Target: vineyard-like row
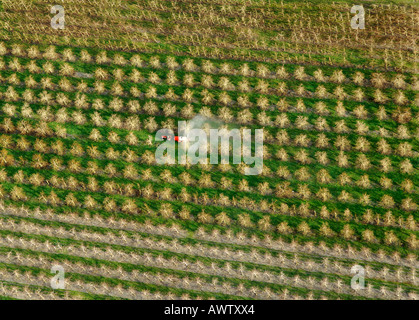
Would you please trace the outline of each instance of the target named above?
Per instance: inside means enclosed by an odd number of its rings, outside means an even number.
[[[6,21],[0,33],[0,299],[405,299],[419,299],[418,269],[419,239],[419,146],[418,5],[366,3],[366,29],[350,28],[351,4],[346,1],[271,1],[259,0],[175,1],[159,0],[90,2],[75,0],[65,1],[65,29],[52,29],[49,19],[51,0],[15,1],[3,0],[0,20]],[[263,129],[263,152],[257,153],[253,147],[241,146],[241,151],[252,151],[264,161],[260,175],[246,175],[246,163],[192,164],[192,160],[161,165],[156,156],[162,137],[156,134],[161,129],[170,129],[178,135],[179,121],[187,121],[207,133],[212,129]],[[354,268],[365,272],[365,287],[353,287]],[[65,287],[53,286],[53,268],[64,271]],[[232,151],[232,145],[218,148],[220,152]]]

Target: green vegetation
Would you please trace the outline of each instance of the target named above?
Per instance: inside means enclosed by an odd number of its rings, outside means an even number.
[[[57,31],[49,25],[51,1],[30,0],[23,3],[7,0],[0,6],[0,19],[7,22],[0,31],[0,282],[0,299],[418,299],[419,146],[418,7],[413,1],[361,1],[366,11],[366,29],[357,31],[350,27],[352,4],[345,0],[279,1],[167,1],[163,0],[121,1],[106,0],[96,4],[79,0],[66,1],[66,28]],[[244,164],[157,165],[154,153],[160,142],[155,140],[155,131],[166,127],[176,131],[178,120],[193,120],[198,114],[229,128],[264,129],[263,172],[256,176],[244,176]],[[363,291],[351,288],[352,266],[361,265],[366,269],[366,286]],[[51,289],[51,266],[60,265],[65,269],[66,289]]]

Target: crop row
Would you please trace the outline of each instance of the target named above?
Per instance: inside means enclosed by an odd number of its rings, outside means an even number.
[[[238,250],[256,249],[265,254],[269,251],[273,256],[281,253],[288,254],[295,254],[323,259],[323,257],[332,257],[334,261],[339,260],[360,261],[383,264],[390,269],[394,269],[395,265],[402,266],[416,266],[416,256],[411,253],[403,259],[397,251],[391,255],[383,251],[383,246],[376,252],[372,252],[368,247],[364,247],[360,250],[349,245],[345,248],[338,244],[330,248],[323,240],[314,246],[313,242],[300,243],[295,240],[301,240],[301,237],[296,237],[290,242],[281,238],[274,238],[267,234],[260,235],[245,233],[243,229],[235,230],[230,228],[212,229],[200,227],[193,232],[193,239],[210,245],[225,246]],[[1,209],[3,215],[9,215],[23,217],[31,217],[42,220],[90,226],[94,226],[109,229],[133,231],[165,238],[185,239],[191,237],[191,231],[183,229],[181,224],[166,224],[162,221],[152,218],[132,220],[132,216],[105,217],[95,212],[85,210],[83,213],[59,208],[53,210],[44,206],[28,206],[18,203],[2,204]],[[195,240],[191,240],[194,245]]]
[[[191,104],[180,104],[174,100],[160,101],[157,96],[151,96],[140,106],[139,101],[115,98],[106,105],[100,98],[94,98],[92,105],[88,101],[90,94],[78,94],[70,96],[61,92],[52,94],[45,90],[34,90],[27,89],[20,94],[11,87],[3,94],[5,101],[13,102],[4,104],[2,108],[7,115],[17,115],[19,111],[30,117],[40,117],[44,119],[55,119],[63,123],[70,121],[68,112],[72,112],[74,116],[73,122],[80,124],[92,122],[97,126],[103,126],[108,122],[112,127],[123,128],[140,129],[142,119],[144,127],[151,132],[158,130],[158,126],[154,117],[178,117],[190,119],[199,114],[208,118],[216,118],[227,124],[234,123],[235,116],[240,124],[253,125],[272,131],[272,128],[289,128],[297,131],[320,132],[328,136],[344,135],[349,136],[354,133],[364,136],[370,136],[371,141],[378,142],[377,135],[387,139],[392,147],[397,149],[396,139],[405,140],[417,145],[413,138],[417,133],[416,125],[395,125],[395,122],[379,122],[326,116],[310,114],[273,112],[265,111],[253,113],[246,109],[232,112],[231,108],[221,107],[212,109],[206,106],[199,109]],[[162,122],[162,128],[175,128],[174,119]],[[393,114],[402,117],[411,117],[411,112],[400,110]],[[40,107],[32,103],[37,103],[35,92],[38,92]],[[323,102],[318,102],[317,107],[328,108]],[[408,152],[397,150],[403,156],[409,156]],[[345,112],[343,105],[338,103],[336,109],[343,108],[343,116]],[[26,101],[21,107],[15,103],[19,101]],[[275,133],[268,135],[268,140],[272,140]],[[296,103],[305,107],[301,99]],[[55,95],[57,102],[53,101]],[[59,108],[60,105],[67,108]],[[144,116],[155,116],[150,118]],[[43,108],[42,105],[49,105]]]
[[[73,226],[83,233],[85,238],[74,238],[77,239],[96,241],[106,239],[106,243],[134,247],[168,251],[205,257],[245,262],[270,266],[292,269],[298,269],[313,272],[323,272],[351,276],[350,267],[356,262],[344,260],[342,261],[324,257],[319,259],[317,256],[304,256],[283,252],[261,251],[254,248],[246,247],[232,248],[228,246],[224,246],[220,247],[218,243],[204,243],[188,242],[184,243],[187,239],[180,239],[164,237],[159,237],[145,233],[118,231],[112,228],[92,229],[88,236],[81,230],[90,230],[90,228],[75,225],[73,220],[71,225],[66,224],[62,226]],[[363,263],[369,279],[381,279],[379,280],[417,284],[416,273],[414,268],[408,269],[400,267],[392,270],[386,265],[372,265]],[[25,229],[37,233],[36,227],[31,228],[30,225],[25,225]],[[8,225],[6,220],[1,220],[1,226]],[[65,232],[61,232],[60,236],[65,236]],[[24,219],[21,223],[25,223]]]
[[[94,161],[85,162],[83,158],[83,147],[77,143],[73,143],[70,153],[66,152],[61,140],[57,141],[62,146],[59,154],[57,149],[52,151],[60,157],[58,159],[46,149],[48,145],[38,140],[31,142],[20,136],[18,141],[18,150],[1,149],[1,165],[6,166],[17,167],[29,165],[31,170],[47,170],[51,168],[59,172],[69,171],[76,174],[85,173],[95,176],[109,175],[113,177],[122,178],[130,182],[141,178],[144,188],[144,180],[154,180],[152,171],[134,163],[140,159],[135,153],[128,149],[124,154],[123,162],[117,161],[121,153],[110,147],[106,152],[108,159],[101,159],[99,150],[95,146],[91,146],[86,150],[95,152]],[[314,195],[324,201],[331,200],[335,197],[348,203],[352,202],[351,192],[353,187],[347,187],[348,183],[354,182],[363,194],[358,194],[360,203],[364,205],[370,205],[374,203],[380,207],[389,209],[395,207],[396,203],[393,197],[401,201],[401,208],[406,211],[415,210],[415,194],[400,200],[400,195],[390,190],[393,182],[384,176],[375,183],[388,190],[384,193],[371,189],[372,184],[368,175],[353,177],[343,173],[337,177],[343,187],[331,186],[331,176],[327,169],[319,169],[312,173],[303,167],[296,171],[296,178],[301,181],[308,181],[312,179],[312,174],[316,177],[317,183],[329,185],[327,187],[309,186],[303,183],[275,182],[268,179],[251,187],[248,180],[241,178],[236,187],[238,192],[256,192],[261,195],[267,196],[274,195],[281,198],[293,198],[302,196],[303,199],[309,199]],[[216,186],[222,189],[228,190],[235,185],[230,178],[213,179],[210,175],[201,173],[199,177],[185,172],[179,175],[180,180],[174,178],[170,170],[166,169],[160,172],[159,179],[165,183],[172,184],[181,182],[186,185],[197,185],[202,188],[212,188]],[[414,191],[411,180],[402,180],[399,185],[406,191],[410,192]],[[280,166],[276,172],[277,176],[289,179],[290,175],[286,167]],[[44,178],[39,177],[31,182],[37,185],[44,184]],[[12,148],[11,141],[3,134],[4,143],[11,143],[6,148]],[[91,181],[98,187],[89,189],[93,191],[100,191],[100,186],[93,180]],[[110,189],[105,187],[107,193],[117,190],[117,184]],[[75,181],[75,185],[86,184],[87,180],[83,178],[86,182],[82,181]],[[61,182],[56,177],[54,185],[61,186]],[[40,153],[29,150],[32,144],[34,149],[42,152]],[[17,182],[27,179],[23,175]],[[153,163],[143,161],[147,151],[142,157],[143,163]],[[24,149],[19,148],[23,142],[25,143]],[[130,194],[137,193],[133,189]],[[171,198],[171,191],[167,196]],[[228,203],[233,199],[227,199]],[[54,146],[58,145],[56,140]]]
[[[182,120],[173,115],[165,121],[158,116],[159,125],[154,116],[150,117],[148,115],[121,117],[118,112],[113,112],[105,118],[106,111],[83,111],[73,108],[38,108],[33,105],[25,104],[21,107],[7,103],[2,108],[5,114],[1,128],[5,132],[36,133],[40,135],[51,135],[51,128],[64,137],[68,135],[68,131],[72,131],[83,139],[87,138],[93,141],[101,141],[108,140],[111,144],[125,145],[144,145],[145,142],[150,145],[154,142],[150,136],[144,141],[143,134],[129,131],[141,129],[142,124],[150,133],[161,127],[175,129],[175,119]],[[406,158],[416,158],[417,152],[417,143],[409,133],[406,127],[400,125],[395,135],[406,141],[400,141],[388,136],[388,132],[378,139],[374,136],[355,136],[342,120],[335,123],[335,128],[343,125],[345,129],[334,133],[328,130],[316,130],[317,124],[325,120],[321,117],[316,120],[303,116],[296,117],[293,124],[285,114],[281,114],[278,118],[281,125],[274,130],[264,127],[264,135],[267,142],[264,156],[267,160],[274,152],[276,157],[281,158],[280,150],[285,150],[292,146],[299,148],[318,149],[328,150],[333,144],[337,150],[333,153],[334,157],[338,151],[345,151],[349,154],[359,155],[360,153],[369,155],[379,153],[382,161],[386,156],[397,164]],[[50,122],[57,122],[61,125],[49,125],[50,129],[44,125]],[[77,132],[74,126],[83,126],[85,130]],[[357,123],[357,130],[366,124]],[[105,125],[114,131],[107,132]],[[40,128],[31,128],[40,123]],[[322,162],[328,162],[327,158]],[[314,120],[314,124],[309,123]],[[86,130],[90,130],[90,135]],[[282,145],[282,149],[277,148]]]
[[[402,232],[396,229],[385,228],[369,227],[359,225],[354,225],[342,222],[331,222],[327,223],[323,220],[317,219],[303,219],[290,216],[283,217],[264,215],[257,223],[258,229],[268,232],[272,230],[272,224],[276,223],[276,229],[281,235],[294,233],[293,237],[298,236],[312,237],[316,235],[329,241],[336,244],[343,241],[338,238],[343,237],[345,242],[358,243],[354,240],[362,239],[361,246],[369,246],[378,248],[376,244],[381,236],[383,243],[391,246],[400,245],[402,241],[407,244],[414,250],[417,246],[417,241],[415,233]],[[226,221],[235,222],[232,215],[227,215],[224,211],[210,214],[204,211],[209,211],[209,207],[198,207],[197,210],[203,210],[198,214],[197,221],[201,224],[205,224],[214,223],[220,226],[226,226]],[[153,201],[148,200],[146,205],[143,201],[140,205],[149,208],[148,206],[156,206],[159,211],[159,215],[165,219],[172,218],[176,218],[173,212],[171,216],[167,216],[167,210],[173,210],[169,202]],[[71,205],[68,200],[72,197],[74,197],[74,193],[69,193],[64,203],[73,210],[78,208]],[[119,208],[113,200],[107,198],[105,201],[109,207],[109,203],[113,203],[113,213]],[[132,206],[135,202],[131,202],[125,201],[121,209],[124,213],[129,202]],[[241,212],[237,219],[241,220],[246,214]],[[144,211],[145,214],[153,216],[152,212]],[[195,222],[186,220],[185,222],[195,224]],[[249,224],[245,227],[249,228]],[[73,198],[73,201],[78,199]],[[185,211],[185,206],[182,210]],[[335,230],[333,231],[330,226]]]
[[[196,292],[178,289],[174,289],[161,286],[149,285],[127,281],[117,281],[109,278],[68,273],[65,278],[66,284],[66,293],[68,290],[96,296],[106,296],[117,297],[125,299],[144,300],[151,299],[155,300],[178,299],[200,299],[217,298],[209,293],[202,293],[203,296],[199,296]],[[4,281],[26,285],[42,287],[42,289],[50,288],[51,273],[48,270],[32,267],[19,266],[1,263],[0,266],[0,279]],[[234,297],[222,294],[216,295],[219,299],[233,299]]]
[[[147,68],[119,67],[98,67],[92,70],[92,66],[78,63],[53,63],[47,60],[36,60],[20,59],[16,57],[11,59],[0,60],[0,68],[3,80],[15,85],[20,85],[24,82],[28,87],[57,88],[66,91],[83,91],[90,90],[102,94],[111,93],[117,95],[124,95],[132,89],[126,85],[130,83],[143,84],[147,82],[156,85],[169,85],[174,91],[179,92],[179,87],[186,87],[193,94],[192,88],[201,90],[206,89],[219,98],[219,102],[224,105],[231,105],[237,101],[238,106],[247,107],[253,104],[248,99],[257,100],[256,105],[262,109],[267,109],[270,102],[275,101],[273,96],[309,97],[325,99],[335,99],[362,102],[374,101],[381,103],[388,103],[392,98],[397,105],[403,105],[415,100],[414,91],[418,91],[419,83],[416,77],[410,90],[401,90],[407,88],[404,76],[399,74],[394,80],[397,90],[391,89],[382,89],[388,83],[384,75],[375,72],[371,81],[375,89],[365,85],[365,78],[361,72],[357,72],[354,77],[355,85],[346,83],[346,77],[341,70],[335,72],[331,78],[338,84],[329,83],[320,68],[314,72],[316,82],[312,81],[310,76],[306,74],[304,66],[297,68],[294,75],[295,79],[288,79],[288,74],[284,67],[278,69],[277,73],[281,74],[280,80],[230,75],[201,74],[195,71],[196,67],[193,61],[189,71],[179,70],[177,62],[173,59],[174,67],[168,70],[163,69],[157,59],[156,66]],[[260,72],[264,73],[268,72],[266,68],[262,66]],[[247,104],[242,103],[243,99],[247,99]],[[137,55],[136,61],[142,61]],[[207,67],[211,70],[215,67]],[[241,98],[238,100],[238,92]]]
[[[264,269],[255,268],[247,269],[250,265],[246,263],[227,262],[221,267],[217,265],[220,261],[215,259],[203,260],[196,258],[192,261],[185,260],[185,257],[180,261],[173,256],[170,258],[161,254],[155,254],[140,253],[142,254],[133,253],[127,254],[114,249],[108,248],[104,251],[89,247],[78,248],[75,254],[76,247],[66,246],[62,248],[73,255],[116,261],[122,263],[144,264],[146,266],[160,267],[197,273],[204,273],[217,276],[230,277],[255,281],[289,285],[314,290],[324,290],[329,291],[332,287],[337,288],[338,292],[344,294],[354,294],[353,289],[346,289],[345,282],[350,282],[350,277],[345,277],[314,273],[304,273],[294,270],[292,275],[289,270],[282,268],[278,270],[264,266]],[[397,286],[380,282],[370,281],[367,292],[355,292],[356,295],[375,297],[379,292],[375,287],[379,289],[384,295],[403,294],[403,288],[398,285],[396,291],[391,293]],[[54,246],[49,246],[45,251],[53,252],[57,251]],[[415,289],[411,288],[409,296],[414,295]],[[36,242],[32,241],[32,247],[36,247]],[[9,235],[9,243],[11,239]]]
[[[283,67],[276,67],[278,64],[258,63],[248,61],[244,62],[234,62],[234,60],[206,60],[197,57],[195,58],[177,56],[141,54],[130,54],[121,51],[117,52],[107,51],[94,52],[89,48],[85,48],[81,50],[69,47],[59,48],[58,53],[55,46],[44,47],[36,45],[8,44],[2,43],[0,46],[0,55],[10,55],[20,57],[27,57],[31,59],[41,59],[71,62],[93,63],[97,65],[103,65],[114,64],[118,66],[125,66],[127,65],[142,68],[150,67],[155,69],[164,68],[176,70],[181,69],[188,72],[192,71],[213,74],[236,75],[248,76],[264,78],[272,78],[276,77],[281,79],[291,77],[298,80],[300,73],[295,71],[301,66],[288,64]],[[346,69],[324,67],[305,66],[309,71],[307,77],[322,82],[326,80],[338,83],[350,80],[351,78],[350,74],[345,74],[346,79],[341,76],[341,71]],[[359,84],[359,74],[364,75],[363,72],[367,74],[368,83],[377,84],[385,83],[391,79],[395,88],[403,86],[403,76],[392,73],[382,73],[385,77],[383,82],[371,81],[380,74],[375,72],[375,77],[371,76],[372,72],[368,70],[352,74],[352,81]]]

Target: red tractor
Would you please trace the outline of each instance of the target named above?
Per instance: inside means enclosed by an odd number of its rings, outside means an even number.
[[[183,136],[174,136],[174,138],[170,135],[167,136],[165,135],[161,137],[163,140],[167,140],[169,141],[173,139],[174,139],[175,142],[184,142],[188,141],[187,137]]]

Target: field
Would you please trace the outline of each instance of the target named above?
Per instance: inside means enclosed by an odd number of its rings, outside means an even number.
[[[361,299],[410,300],[419,298],[418,268],[419,242],[419,77],[418,73],[419,5],[416,1],[358,1],[365,9],[365,29],[351,28],[351,1],[235,0],[69,0],[2,0],[0,11],[0,299],[282,299]],[[155,153],[161,142],[156,140],[156,132],[163,128],[177,130],[179,120],[189,121],[201,116],[229,128],[263,129],[263,171],[258,175],[244,175],[246,164],[157,164]],[[62,5],[65,10],[65,29],[51,27],[51,6]],[[53,288],[51,267],[65,271],[65,288]],[[364,287],[353,287],[356,266],[365,272]]]

